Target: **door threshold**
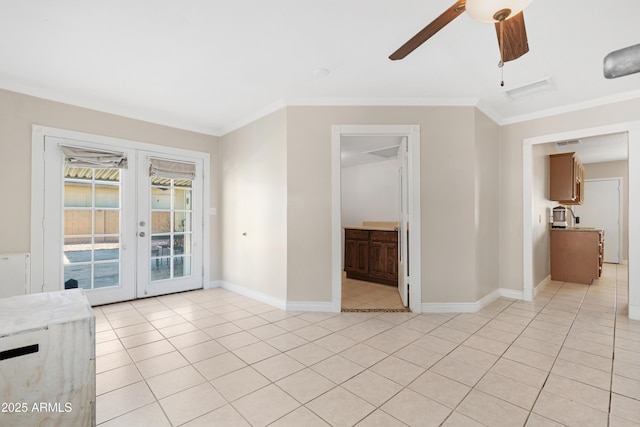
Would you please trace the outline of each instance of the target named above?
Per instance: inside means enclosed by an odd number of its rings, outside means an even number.
[[[342,307],[341,312],[347,313],[356,312],[411,312],[409,308],[405,307],[406,308],[343,308]]]

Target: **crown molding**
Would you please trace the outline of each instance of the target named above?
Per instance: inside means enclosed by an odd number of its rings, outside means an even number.
[[[543,110],[533,113],[506,118],[504,118],[497,123],[502,126],[553,116],[582,110],[606,105],[633,99],[640,98],[640,90],[627,92],[594,99],[588,101],[566,105],[566,106]]]
[[[217,136],[221,137],[280,109],[295,106],[303,106],[316,107],[320,106],[335,107],[360,106],[368,107],[389,106],[403,107],[412,106],[429,106],[438,107],[451,106],[455,107],[466,106],[478,107],[479,98],[416,98],[410,97],[388,98],[374,98],[366,97],[362,98],[320,97],[316,98],[282,98],[249,115],[244,116],[226,127],[222,128],[220,132]]]

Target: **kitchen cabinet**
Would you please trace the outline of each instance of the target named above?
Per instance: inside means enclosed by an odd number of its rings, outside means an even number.
[[[367,275],[369,270],[369,231],[359,230],[345,230],[345,252],[344,269],[348,272]]]
[[[604,256],[604,232],[598,229],[580,228],[568,228],[566,229],[551,230],[551,279],[557,281],[586,284],[590,284],[592,280],[597,279],[601,276]]]
[[[365,229],[359,228],[345,228],[344,269],[348,278],[397,286],[398,274],[398,236],[396,230]]]
[[[570,153],[566,153],[550,155],[550,192],[549,199],[567,205],[575,205],[582,204],[584,200],[584,178],[585,180],[584,168],[579,158],[575,152]]]

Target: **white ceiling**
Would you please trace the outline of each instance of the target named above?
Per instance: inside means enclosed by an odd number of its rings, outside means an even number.
[[[577,152],[581,162],[585,164],[602,162],[628,160],[628,135],[625,133],[616,133],[618,134],[602,135],[570,141],[559,141],[569,143],[565,144],[556,144],[559,152]]]
[[[499,87],[498,46],[494,26],[474,21],[464,13],[404,60],[392,62],[387,56],[455,2],[451,0],[269,0],[55,0],[1,0],[0,13],[0,88],[217,136],[284,105],[476,105],[501,124],[610,101],[640,96],[640,73],[611,80],[603,78],[602,61],[608,52],[639,43],[638,24],[640,1],[536,0],[524,11],[531,52],[504,66],[505,88]],[[558,90],[515,102],[509,101],[501,91],[550,77]],[[321,78],[313,71],[319,68],[327,69],[330,75]]]
[[[397,136],[365,135],[367,136],[341,136],[341,166],[342,168],[378,162],[388,160],[392,154],[396,159],[400,143],[403,137]]]

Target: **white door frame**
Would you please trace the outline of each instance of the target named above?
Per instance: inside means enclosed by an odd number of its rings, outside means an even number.
[[[332,223],[331,250],[332,304],[333,312],[339,312],[341,308],[342,276],[342,243],[341,204],[341,166],[340,145],[342,136],[380,135],[385,136],[406,136],[408,141],[409,187],[409,240],[410,248],[409,261],[411,268],[411,273],[409,293],[409,307],[415,313],[420,313],[422,308],[421,279],[420,175],[420,125],[333,125],[332,130],[331,162],[332,166],[332,200],[331,207]]]
[[[640,218],[640,161],[640,121],[636,121],[558,133],[523,139],[523,155],[522,160],[523,186],[523,296],[525,301],[532,301],[534,292],[533,273],[533,225],[536,215],[533,209],[533,190],[532,149],[534,145],[566,140],[577,139],[600,135],[625,132],[628,136],[628,162],[629,176],[628,180],[629,206],[628,210],[629,224],[628,230],[629,262],[629,295],[628,299],[629,311],[629,318],[640,320],[640,221],[635,218]]]
[[[45,216],[44,183],[44,159],[45,137],[51,137],[62,138],[109,146],[115,149],[131,149],[163,153],[170,156],[182,156],[203,159],[203,191],[202,198],[205,211],[210,203],[210,157],[209,153],[164,146],[117,138],[37,125],[32,126],[31,202],[31,274],[30,293],[34,293],[56,291],[64,289],[64,284],[45,286],[44,273],[44,232],[43,225]],[[210,231],[209,216],[203,211],[204,220],[202,241],[203,263],[203,286],[207,286],[210,280]]]

